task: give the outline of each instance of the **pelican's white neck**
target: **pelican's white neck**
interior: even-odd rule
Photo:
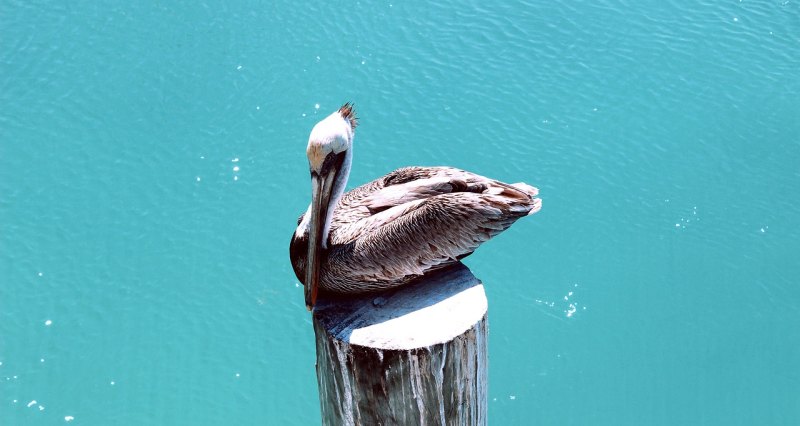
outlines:
[[[331,225],[334,214],[339,201],[344,193],[349,176],[352,160],[352,145],[345,153],[345,158],[339,171],[336,176],[332,191],[332,192],[323,230],[322,247],[326,249]]]
[[[322,238],[322,247],[327,249],[332,220],[336,210],[339,201],[344,194],[350,171],[352,162],[352,147],[345,152],[345,157],[341,167],[336,176],[332,187],[330,200],[326,210],[326,218],[325,216]],[[296,230],[295,236],[299,237],[306,235],[310,232],[311,203],[303,216]]]

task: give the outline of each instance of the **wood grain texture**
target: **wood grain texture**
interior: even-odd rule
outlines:
[[[317,350],[317,370],[323,425],[485,425],[487,421],[487,304],[483,286],[465,266],[459,264],[454,267],[432,274],[415,284],[387,292],[344,299],[320,299],[314,311],[314,322]]]

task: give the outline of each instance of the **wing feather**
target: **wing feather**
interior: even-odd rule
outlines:
[[[478,246],[506,229],[519,218],[528,214],[537,205],[535,201],[512,200],[498,195],[458,192],[421,199],[385,210],[364,223],[361,235],[350,244],[339,246],[350,253],[332,251],[329,259],[333,264],[338,263],[336,270],[352,271],[352,279],[362,283],[379,282],[400,285],[433,270],[447,266],[472,253]]]
[[[447,167],[410,167],[401,169],[354,189],[343,196],[336,208],[331,228],[327,266],[323,272],[326,289],[337,292],[361,292],[388,288],[406,283],[433,270],[448,266],[469,255],[481,244],[503,231],[521,217],[537,212],[541,205],[536,188],[523,184],[511,185],[458,169]]]

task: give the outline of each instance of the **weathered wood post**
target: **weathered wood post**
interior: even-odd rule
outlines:
[[[482,283],[464,265],[459,265],[426,277],[421,282],[395,290],[355,298],[318,300],[313,315],[317,352],[317,372],[323,425],[485,425],[487,421],[487,301]]]

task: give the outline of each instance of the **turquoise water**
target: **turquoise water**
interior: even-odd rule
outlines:
[[[540,188],[544,209],[484,246],[465,262],[486,283],[490,307],[490,418],[492,424],[659,425],[784,425],[800,423],[800,206],[800,3],[793,1],[603,1],[578,5],[572,2],[321,3],[305,7],[294,3],[96,2],[0,1],[0,425],[76,424],[315,424],[319,422],[312,327],[288,259],[288,243],[297,218],[310,201],[305,146],[310,127],[345,101],[355,101],[362,124],[357,131],[351,187],[405,165],[453,165],[512,182],[523,180]]]

